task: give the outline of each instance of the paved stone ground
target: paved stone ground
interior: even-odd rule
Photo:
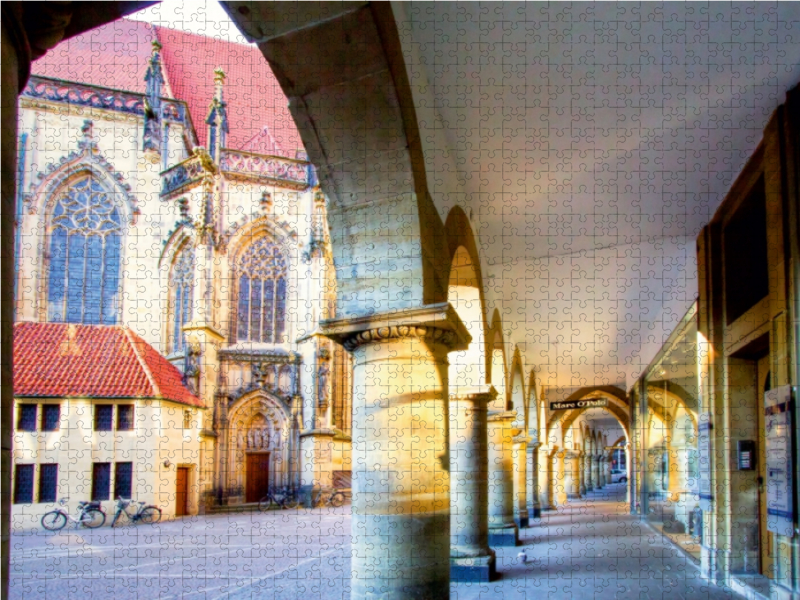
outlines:
[[[321,599],[349,598],[349,541],[350,527],[349,506],[343,508],[209,516],[113,530],[107,527],[95,531],[68,529],[56,534],[40,531],[14,533],[11,542],[11,599],[71,599],[112,600],[185,598],[190,600]],[[614,485],[556,512],[546,513],[541,521],[522,531],[523,547],[498,549],[498,569],[503,572],[500,580],[487,584],[451,584],[452,600],[527,599],[668,599],[714,600],[739,596],[701,580],[696,566],[664,538],[626,513],[623,485]],[[525,549],[530,561],[523,565],[516,555]]]

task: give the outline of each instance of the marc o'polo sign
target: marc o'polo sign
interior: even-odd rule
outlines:
[[[606,407],[608,406],[608,398],[601,398],[599,399],[587,399],[574,401],[556,402],[550,402],[550,411],[560,410],[564,410],[585,408]]]

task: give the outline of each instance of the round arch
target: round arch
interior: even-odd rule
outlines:
[[[478,251],[468,219],[460,207],[454,207],[448,215],[445,225],[449,259],[448,272],[448,301],[456,311],[472,339],[465,350],[453,352],[449,356],[449,375],[451,390],[460,386],[475,386],[483,384],[487,381],[486,364],[486,325],[482,278]]]

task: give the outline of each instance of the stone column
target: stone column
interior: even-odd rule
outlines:
[[[577,499],[581,498],[580,489],[580,453],[576,451],[570,451],[566,453],[565,462],[565,490],[569,499]]]
[[[591,463],[592,477],[594,484],[595,489],[602,489],[603,485],[600,477],[599,458],[597,455],[591,455],[590,457]]]
[[[525,528],[529,526],[529,514],[527,504],[527,446],[530,438],[524,435],[516,435],[513,439],[513,459],[514,471],[513,475],[514,485],[514,511],[515,521],[519,528]]]
[[[445,598],[449,596],[450,566],[450,484],[447,446],[448,426],[448,351],[465,349],[470,337],[454,310],[446,303],[369,316],[321,322],[321,333],[344,345],[354,356],[353,383],[352,462],[351,599],[390,598],[394,599]]]
[[[540,501],[540,486],[538,458],[538,449],[541,444],[537,442],[533,443],[529,443],[526,448],[527,454],[527,495],[529,519],[540,519],[542,507]]]
[[[595,486],[592,478],[591,465],[591,455],[584,451],[583,456],[583,465],[584,477],[586,492],[593,491]]]
[[[513,410],[503,412],[490,412],[488,419],[489,463],[489,506],[488,511],[489,533],[489,542],[491,546],[514,546],[518,544],[518,528],[514,520],[514,497],[513,436],[519,431],[512,427],[516,414]]]
[[[579,478],[579,492],[581,496],[585,496],[587,492],[585,474],[585,459],[586,457],[584,452],[579,452],[578,464]]]
[[[605,482],[607,485],[612,483],[611,472],[611,459],[607,456],[603,458],[603,470]]]
[[[565,467],[564,463],[565,455],[565,451],[557,448],[550,455],[552,467],[551,472],[551,501],[554,508],[565,505],[567,501],[567,497],[565,483]]]
[[[487,404],[495,399],[497,392],[493,386],[482,385],[473,387],[458,387],[450,396],[450,529],[450,576],[452,581],[490,581],[496,577],[496,564],[495,553],[489,546],[488,511],[488,461]]]
[[[550,452],[548,448],[541,450],[537,450],[537,462],[539,490],[539,498],[542,510],[552,510],[554,507],[552,498],[551,479],[551,475],[552,463],[550,457]]]

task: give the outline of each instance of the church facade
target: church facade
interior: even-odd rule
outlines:
[[[33,66],[33,76],[20,98],[16,321],[78,324],[98,328],[123,325],[154,348],[182,372],[184,386],[201,401],[190,512],[202,512],[213,506],[258,501],[271,486],[349,487],[351,365],[345,351],[317,333],[319,321],[334,315],[336,293],[326,218],[326,203],[276,82],[257,49],[125,20],[75,38],[61,54],[49,53]],[[271,88],[275,104],[243,112],[254,84]],[[90,56],[111,50],[110,43],[121,61],[98,73]],[[212,50],[217,66],[197,57]]]

